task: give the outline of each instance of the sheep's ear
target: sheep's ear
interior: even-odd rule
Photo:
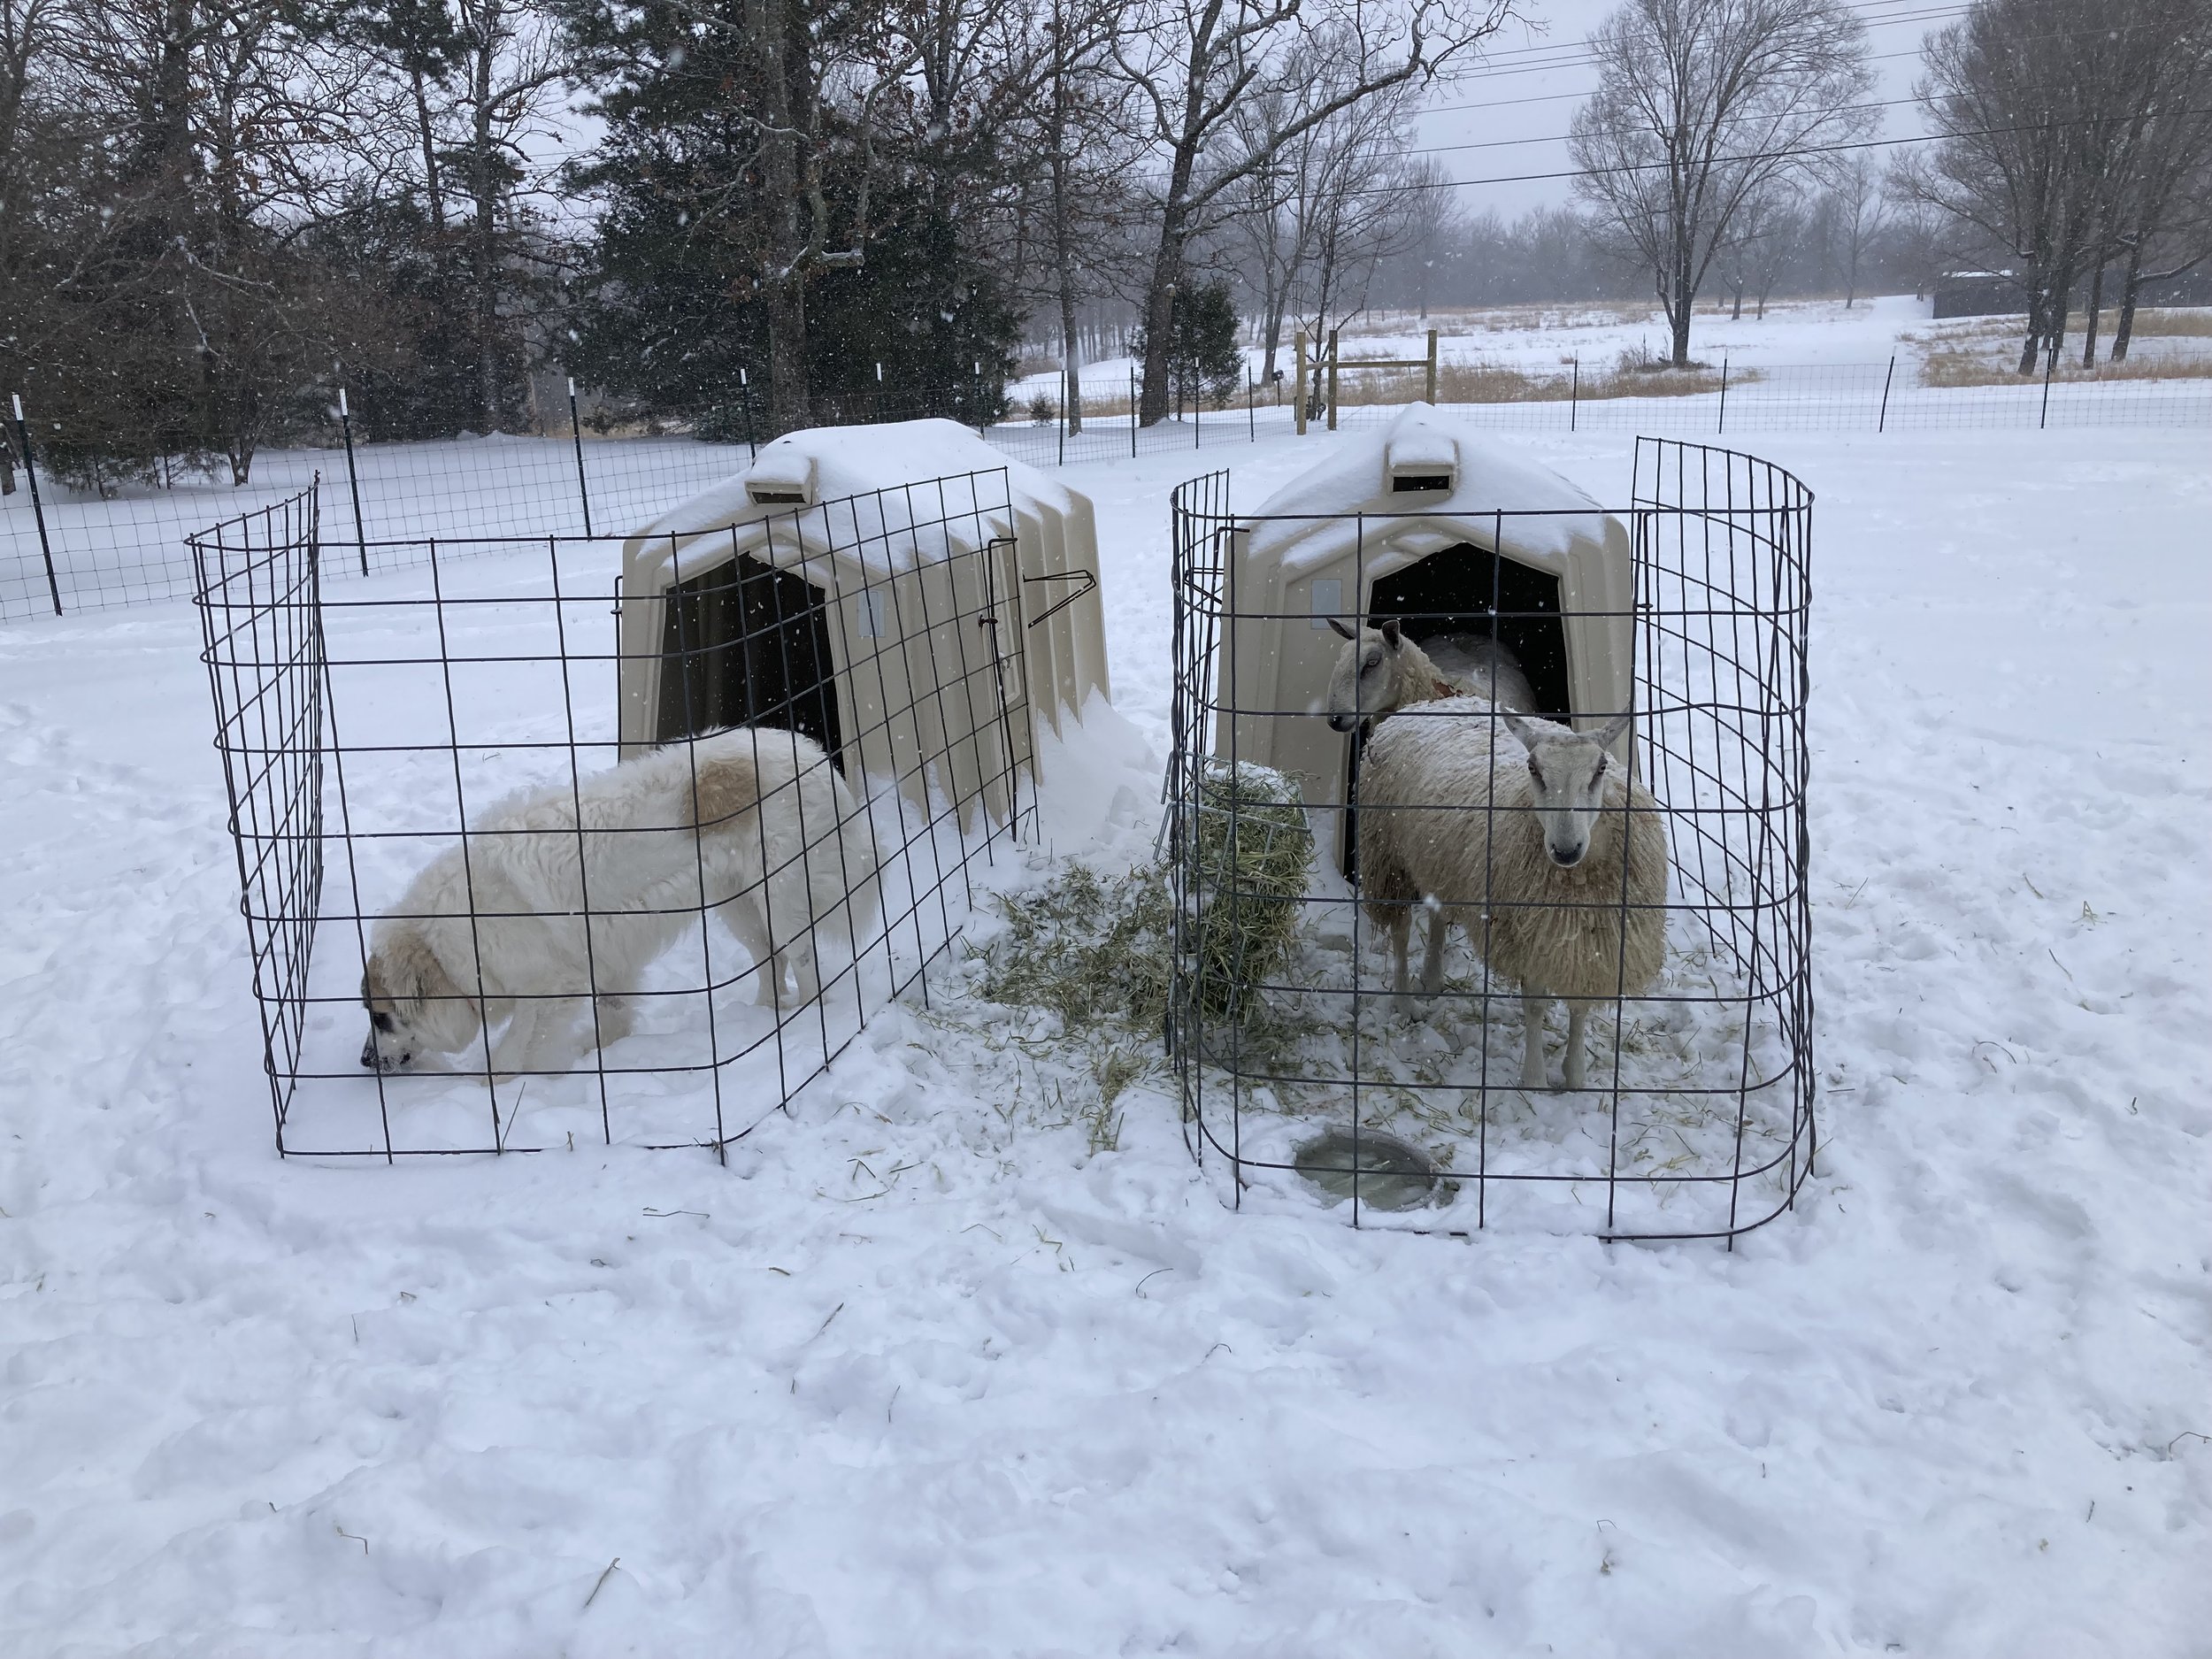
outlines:
[[[1400,625],[1397,618],[1385,619],[1380,625],[1380,631],[1385,640],[1393,650],[1400,649],[1402,642]]]
[[[1593,735],[1601,747],[1609,749],[1612,746],[1630,726],[1632,717],[1624,713],[1609,722]]]
[[[1532,750],[1536,744],[1536,734],[1530,722],[1520,715],[1499,706],[1497,712],[1514,737],[1526,749]]]
[[[1328,627],[1346,641],[1353,641],[1356,637],[1354,631],[1335,616],[1326,618]]]

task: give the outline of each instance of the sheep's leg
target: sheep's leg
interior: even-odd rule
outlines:
[[[1387,925],[1393,956],[1393,974],[1392,989],[1394,996],[1402,1000],[1409,989],[1409,935],[1410,921],[1409,910],[1403,906],[1392,910]]]
[[[1443,959],[1450,920],[1440,905],[1431,898],[1424,903],[1426,915],[1425,944],[1423,973],[1423,993],[1432,998],[1441,993],[1443,979]]]
[[[1544,1024],[1550,1000],[1548,995],[1533,991],[1524,993],[1524,1054],[1522,1086],[1526,1090],[1540,1090],[1549,1087],[1544,1052]]]
[[[1581,1090],[1586,1084],[1586,1064],[1585,1038],[1588,1010],[1587,1003],[1576,1002],[1569,1003],[1569,1028],[1564,1064],[1564,1083],[1568,1090]]]

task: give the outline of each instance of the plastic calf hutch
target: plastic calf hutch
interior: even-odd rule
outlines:
[[[854,748],[861,772],[926,787],[918,756],[944,755],[948,793],[982,801],[995,819],[1010,806],[990,779],[1033,773],[1040,718],[1056,734],[1078,721],[1089,696],[1109,697],[1092,507],[1086,497],[1000,454],[952,421],[926,420],[889,426],[800,431],[775,440],[744,472],[664,514],[623,545],[622,739],[631,752],[714,727],[766,719],[806,732],[846,765]],[[974,671],[987,660],[1024,716],[1008,728],[1010,753],[997,752],[998,687],[981,687]]]
[[[1167,1035],[1191,1147],[1228,1202],[1294,1207],[1340,1201],[1355,1224],[1453,1233],[1500,1225],[1620,1238],[1733,1238],[1790,1209],[1813,1164],[1815,1136],[1805,799],[1811,492],[1779,467],[1719,449],[1642,439],[1628,500],[1609,512],[1557,475],[1422,410],[1276,497],[1286,514],[1231,512],[1225,472],[1186,483],[1173,499],[1176,679],[1168,840],[1179,935]],[[1490,886],[1460,895],[1441,995],[1394,994],[1384,929],[1359,902],[1336,859],[1317,855],[1286,964],[1246,989],[1230,1018],[1204,991],[1237,942],[1214,932],[1247,925],[1253,896],[1225,891],[1237,866],[1243,795],[1219,784],[1225,764],[1262,763],[1298,775],[1317,831],[1350,817],[1353,739],[1329,730],[1321,695],[1341,642],[1325,622],[1396,614],[1410,634],[1449,625],[1493,628],[1521,654],[1540,703],[1584,727],[1630,713],[1623,746],[1656,803],[1667,849],[1664,962],[1655,982],[1632,986],[1623,954],[1613,995],[1591,1001],[1584,1087],[1521,1088],[1522,987],[1493,973],[1481,946],[1507,907],[1539,903],[1617,941],[1630,902],[1625,887],[1534,899]],[[1512,807],[1467,805],[1443,789],[1417,811],[1468,811],[1468,845],[1488,846]],[[1548,1015],[1548,1077],[1562,1077],[1563,1009]],[[1501,729],[1492,748],[1499,770],[1524,764],[1518,746]],[[1392,716],[1470,723],[1485,713]]]
[[[1492,636],[1512,650],[1526,672],[1541,712],[1581,726],[1598,725],[1628,707],[1632,661],[1630,538],[1624,524],[1564,477],[1421,404],[1376,433],[1363,434],[1226,529],[1221,675],[1229,693],[1216,714],[1215,752],[1279,769],[1302,780],[1310,806],[1333,808],[1346,801],[1356,749],[1319,717],[1344,642],[1327,625],[1395,620],[1416,642],[1446,634]],[[1342,869],[1350,853],[1334,811],[1316,826]]]

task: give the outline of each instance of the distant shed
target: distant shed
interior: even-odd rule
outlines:
[[[744,471],[664,514],[625,541],[620,627],[621,737],[626,753],[726,724],[757,723],[796,728],[820,741],[842,767],[905,779],[911,792],[932,764],[953,767],[963,800],[978,788],[995,818],[1009,805],[987,780],[1035,768],[1038,718],[1064,735],[1094,695],[1110,699],[1092,506],[1087,497],[988,447],[972,432],[946,419],[803,431],[775,439]],[[1025,714],[1002,724],[1000,699]]]

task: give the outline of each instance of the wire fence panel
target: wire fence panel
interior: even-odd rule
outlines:
[[[50,557],[62,608],[72,613],[191,597],[196,588],[186,540],[209,522],[290,498],[321,479],[325,483],[324,534],[334,553],[329,576],[346,572],[342,551],[367,544],[426,541],[428,536],[568,534],[626,530],[742,468],[750,457],[745,445],[704,443],[687,438],[499,437],[397,443],[265,452],[256,458],[250,483],[235,487],[205,473],[179,470],[160,480],[113,480],[102,487],[73,488],[45,476],[35,510],[27,489],[0,499],[0,618],[53,613],[44,565]]]
[[[1917,362],[1901,358],[1884,363],[1711,366],[1687,375],[1613,373],[1601,382],[1571,374],[1525,382],[1517,397],[1478,403],[1445,402],[1444,406],[1477,425],[1502,430],[1604,432],[1717,436],[1732,433],[2021,430],[2128,426],[2212,427],[2212,377],[2134,378],[2108,369],[2090,379],[2071,371],[1989,385],[1928,384]],[[1344,402],[1336,411],[1339,428],[1381,424],[1394,419],[1405,400],[1391,395],[1371,403]],[[1325,426],[1325,408],[1314,419]]]
[[[1233,1202],[1272,1202],[1306,1182],[1347,1201],[1353,1224],[1454,1233],[1504,1224],[1629,1238],[1734,1238],[1790,1209],[1814,1157],[1805,741],[1811,496],[1793,476],[1750,456],[1650,438],[1639,442],[1630,503],[1613,514],[1501,511],[1448,526],[1422,511],[1319,518],[1235,518],[1220,473],[1186,483],[1173,496],[1176,664],[1168,828],[1178,930],[1168,1038],[1192,1149]],[[1510,649],[1533,723],[1429,676],[1402,706],[1346,701],[1388,640],[1435,652]],[[1591,773],[1582,843],[1551,810],[1537,757],[1555,778],[1568,763]],[[1300,803],[1321,856],[1282,875],[1283,802]],[[1545,1022],[1558,997],[1569,1010],[1563,1089],[1554,1089]],[[1407,954],[1425,947],[1417,990]]]
[[[915,989],[965,925],[975,869],[1034,827],[1023,598],[1010,572],[1003,472],[933,480],[887,497],[824,503],[774,519],[769,539],[881,573],[831,595],[805,572],[748,565],[709,537],[665,549],[672,580],[648,620],[649,651],[624,653],[618,614],[624,542],[610,535],[460,536],[370,543],[370,577],[326,582],[357,549],[320,535],[318,489],[190,537],[280,1151],[288,1156],[378,1156],[534,1150],[587,1141],[724,1148],[818,1076],[878,1010]],[[650,733],[625,726],[638,706],[659,711]]]
[[[267,451],[255,457],[245,486],[165,462],[127,477],[100,466],[70,434],[27,409],[17,439],[34,457],[29,486],[0,496],[0,621],[161,602],[195,592],[185,539],[206,522],[264,509],[325,480],[324,534],[334,552],[324,576],[359,570],[378,542],[387,566],[430,536],[572,535],[632,529],[741,470],[755,451],[749,442],[707,442],[693,435],[600,436],[580,422],[566,434],[350,443],[350,424],[329,448]],[[1604,377],[1445,373],[1444,405],[1466,423],[1498,431],[1623,433],[1689,437],[1756,432],[1896,432],[2212,426],[2212,378],[2154,378],[2173,365],[2108,366],[2090,376],[2054,365],[2050,377],[1990,385],[1930,384],[1916,359],[1881,363],[1709,367],[1684,375],[1609,372]],[[1296,430],[1295,412],[1273,388],[1248,388],[1245,402],[1217,409],[1186,409],[1147,426],[1130,417],[1127,398],[1094,398],[1078,425],[1055,399],[1026,417],[1001,418],[995,405],[978,431],[1008,457],[1044,467],[1187,451],[1198,456]],[[1333,424],[1345,429],[1389,421],[1418,390],[1417,377],[1342,377],[1340,403]],[[863,423],[910,419],[946,403],[872,394],[839,400],[837,411]],[[716,434],[751,430],[750,403],[701,425]],[[1314,431],[1329,429],[1331,411],[1318,401],[1309,412]],[[79,457],[59,475],[45,464],[50,454]],[[1486,401],[1455,401],[1455,389],[1484,389]]]

